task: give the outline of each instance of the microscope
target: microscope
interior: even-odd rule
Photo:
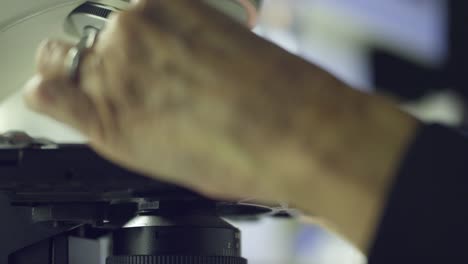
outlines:
[[[41,138],[34,138],[23,132],[13,132],[0,135],[0,191],[7,194],[10,204],[15,207],[30,208],[30,216],[34,223],[56,231],[51,236],[22,246],[8,253],[8,264],[43,263],[70,264],[71,238],[99,239],[105,237],[109,238],[110,244],[106,257],[106,264],[246,264],[247,260],[241,256],[241,235],[239,230],[224,219],[229,218],[253,219],[269,216],[291,217],[292,212],[283,206],[235,201],[214,200],[180,187],[145,177],[105,160],[84,144],[60,144]],[[95,0],[81,3],[68,14],[65,24],[65,32],[76,39],[87,38],[86,29],[93,28],[96,32],[104,27],[109,16],[128,7],[129,0]],[[214,0],[209,3],[240,21],[252,21],[252,10],[259,9],[260,1],[250,0]],[[3,243],[7,243],[8,238],[2,237]]]
[[[31,138],[26,133],[14,132],[1,135],[0,140],[0,190],[7,193],[12,205],[32,208],[31,215],[34,222],[46,224],[62,232],[31,245],[27,245],[9,255],[9,264],[36,263],[54,263],[67,264],[69,248],[68,239],[72,237],[95,239],[106,236],[111,236],[111,251],[106,262],[110,264],[132,263],[165,264],[196,264],[200,263],[219,264],[244,264],[248,262],[241,256],[241,232],[223,219],[231,217],[251,219],[262,216],[284,216],[290,214],[286,208],[234,201],[219,201],[207,198],[185,189],[139,175],[118,166],[100,157],[85,145],[66,145],[56,144],[48,140]]]

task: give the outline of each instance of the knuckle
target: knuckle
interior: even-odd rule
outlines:
[[[108,43],[111,45],[123,55],[128,54],[132,54],[139,50],[138,46],[141,46],[144,40],[141,31],[142,24],[137,17],[127,13],[122,13],[115,17],[112,27],[111,43]]]
[[[138,0],[134,2],[136,2],[131,9],[126,12],[129,13],[134,13],[140,15],[151,14],[155,12],[153,11],[158,11],[162,9],[162,6],[164,2],[170,2],[168,1],[164,1],[144,0]],[[175,1],[169,1],[172,2],[177,2]]]
[[[65,57],[67,53],[71,46],[57,40],[47,40],[42,42],[38,49],[36,53],[36,62],[39,72],[45,75],[49,75],[49,74],[58,70],[58,68],[62,68],[64,64]]]
[[[129,12],[123,12],[115,16],[114,21],[114,25],[117,32],[128,33],[132,33],[135,29],[135,25],[139,22],[138,20],[138,16],[133,14]]]
[[[102,79],[107,77],[103,73],[103,65],[101,57],[95,53],[90,52],[85,56],[80,68],[80,82],[84,89],[91,89],[92,93],[89,94],[95,94],[100,87],[96,87],[103,82]]]
[[[101,70],[101,59],[99,55],[91,51],[88,51],[84,57],[82,62],[80,66],[80,72],[83,77],[94,76],[97,72]]]
[[[129,76],[128,77],[123,79],[122,86],[122,94],[126,103],[127,103],[129,107],[134,109],[144,104],[144,95],[142,94],[142,90],[138,88],[138,82],[133,78]]]
[[[38,48],[36,52],[36,63],[40,66],[44,63],[47,58],[46,54],[50,53],[50,52],[52,48],[51,48],[54,44],[52,40],[47,39],[47,40],[42,41]]]
[[[48,40],[44,40],[39,46],[37,52],[38,57],[41,57],[42,59],[42,55],[46,55],[56,51],[60,51],[63,50],[63,46],[61,41],[50,39],[46,39]]]
[[[112,123],[116,117],[109,117],[108,103],[102,98],[96,98],[96,97],[92,100],[95,107],[95,111],[93,114],[93,122],[87,122],[83,125],[87,126],[82,130],[85,130],[87,135],[96,140],[100,142],[107,142],[111,139],[114,138],[117,131],[113,128],[114,124]]]
[[[159,1],[143,0],[134,0],[133,3],[134,1],[133,9],[136,10],[141,9],[145,9],[149,7],[151,3],[157,2]]]
[[[120,133],[121,129],[120,128],[120,120],[121,116],[120,111],[119,104],[112,99],[104,95],[99,104],[100,104],[99,109],[99,117],[100,123],[97,128],[102,139],[106,141],[110,140]]]

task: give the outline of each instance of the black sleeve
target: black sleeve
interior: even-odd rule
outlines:
[[[372,66],[372,74],[371,76],[373,85],[379,91],[392,94],[406,101],[416,100],[429,93],[436,92],[449,88],[455,91],[464,99],[468,102],[467,76],[468,72],[468,28],[466,25],[466,19],[468,15],[468,1],[464,0],[440,0],[441,6],[439,8],[446,9],[446,22],[440,27],[446,27],[446,46],[447,52],[446,57],[442,63],[438,64],[424,64],[417,60],[412,59],[395,50],[391,51],[378,45],[369,48],[370,62]]]
[[[369,264],[376,264],[453,263],[468,263],[468,138],[464,135],[448,128],[436,125],[430,125],[423,128],[415,138],[406,155],[388,198],[387,204],[369,257]]]

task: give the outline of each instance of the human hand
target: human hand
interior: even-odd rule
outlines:
[[[224,197],[254,195],[257,178],[253,178],[254,162],[239,145],[227,138],[226,131],[234,111],[232,100],[236,100],[231,91],[239,90],[240,76],[245,75],[250,62],[243,59],[253,55],[246,46],[261,41],[245,28],[233,22],[197,1],[141,1],[130,10],[112,18],[92,49],[87,52],[80,69],[80,83],[75,83],[69,79],[65,60],[71,45],[60,41],[47,41],[39,49],[37,59],[37,75],[29,82],[25,100],[30,107],[78,129],[89,139],[91,145],[104,156],[134,170],[193,188],[208,194]],[[242,38],[245,43],[236,44],[236,38]]]

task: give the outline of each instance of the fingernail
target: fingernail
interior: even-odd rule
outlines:
[[[38,50],[44,52],[49,52],[52,48],[51,46],[53,45],[52,41],[50,39],[46,39],[42,41],[39,45]]]

